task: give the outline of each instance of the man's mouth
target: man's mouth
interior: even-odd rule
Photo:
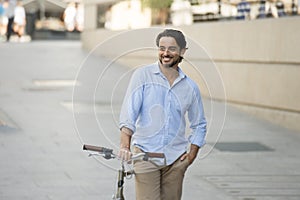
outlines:
[[[167,56],[166,56],[162,58],[163,62],[170,62],[172,58],[173,57]]]

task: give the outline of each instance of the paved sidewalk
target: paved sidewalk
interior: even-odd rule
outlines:
[[[82,152],[82,142],[105,146],[117,149],[118,141],[118,134],[116,122],[121,101],[120,96],[124,94],[126,77],[119,78],[128,72],[128,68],[114,64],[110,66],[109,61],[96,57],[91,56],[87,57],[88,53],[81,50],[81,44],[75,41],[43,42],[34,41],[30,43],[0,43],[0,50],[0,157],[0,199],[7,200],[53,200],[110,199],[115,189],[117,173],[113,170],[118,168],[119,163],[115,161],[104,161],[99,158],[89,158],[86,152]],[[202,159],[197,159],[193,165],[188,169],[185,180],[183,200],[268,200],[300,200],[300,134],[255,118],[227,105],[226,119],[222,134],[215,148]],[[129,179],[126,183],[126,193],[127,199],[134,199],[134,181]],[[214,141],[208,138],[208,143],[202,153],[203,156],[214,145]],[[72,107],[72,94],[74,90],[74,104]],[[214,102],[216,107],[223,105],[219,102]],[[211,120],[209,111],[207,111],[208,119]],[[73,81],[77,77],[77,82]]]

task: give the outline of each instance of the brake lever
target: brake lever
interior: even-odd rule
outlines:
[[[106,159],[107,159],[107,160],[116,158],[116,156],[111,152],[104,152],[102,156]]]
[[[104,153],[90,153],[89,152],[88,157],[97,156],[101,156],[106,159],[107,159],[107,160],[116,158],[117,157],[113,154],[108,152]]]
[[[132,160],[144,159],[145,156],[147,156],[146,153],[142,152],[143,153],[139,153],[132,155],[132,156],[130,160],[131,160],[134,161]]]

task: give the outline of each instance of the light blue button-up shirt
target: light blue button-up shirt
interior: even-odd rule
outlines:
[[[166,158],[165,162],[168,166],[180,157],[187,149],[189,143],[194,144],[200,147],[205,144],[206,126],[206,122],[200,92],[196,83],[184,74],[178,67],[179,75],[171,87],[166,77],[161,73],[158,62],[144,67],[138,68],[132,75],[122,107],[120,117],[119,128],[126,127],[133,131],[132,140],[132,144],[137,147],[146,152],[151,152],[164,153]],[[186,136],[186,117],[189,121],[191,132]]]

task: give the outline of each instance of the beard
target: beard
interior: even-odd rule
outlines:
[[[162,66],[163,66],[167,68],[171,68],[180,63],[183,59],[183,57],[181,56],[177,57],[179,58],[177,59],[172,62],[168,64],[163,64],[163,61],[162,61],[164,57],[172,59],[174,57],[170,56],[163,56],[165,57],[161,56],[159,59],[160,62]]]

